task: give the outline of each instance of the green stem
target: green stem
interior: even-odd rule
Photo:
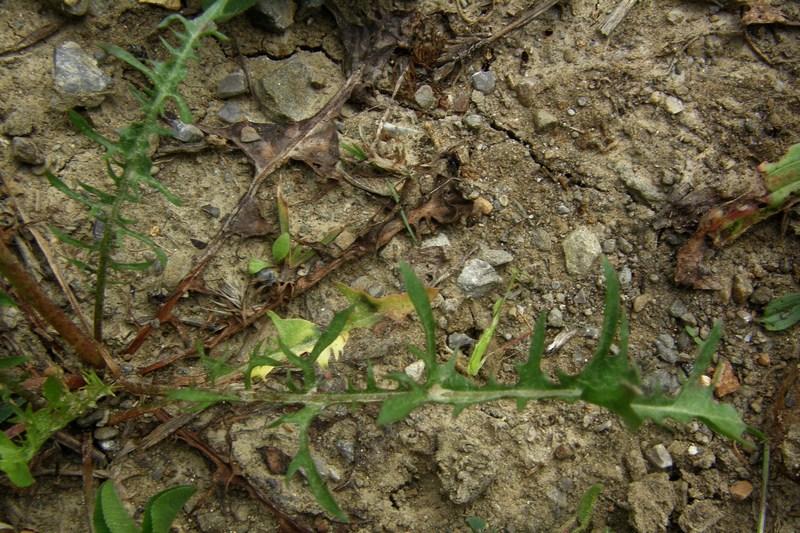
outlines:
[[[576,389],[560,389],[548,390],[507,388],[494,390],[483,390],[461,391],[446,389],[437,384],[427,390],[428,395],[425,403],[433,403],[457,405],[485,403],[502,399],[527,400],[558,399],[569,402],[579,400],[582,391]],[[390,400],[408,395],[410,391],[406,390],[388,391],[335,393],[290,393],[255,391],[240,391],[235,394],[244,402],[261,402],[279,404],[302,404],[308,406],[323,407],[340,404],[382,403]]]
[[[44,318],[61,336],[65,341],[73,347],[80,358],[87,363],[99,368],[104,366],[103,358],[98,347],[89,336],[79,329],[65,313],[61,308],[56,305],[44,291],[36,280],[29,274],[2,240],[0,238],[0,273],[15,289],[20,298]]]

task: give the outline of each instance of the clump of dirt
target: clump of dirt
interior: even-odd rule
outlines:
[[[757,324],[764,305],[773,297],[798,290],[798,236],[774,219],[759,225],[725,249],[709,252],[704,263],[720,290],[701,291],[675,286],[675,255],[707,208],[741,195],[760,161],[775,161],[799,138],[800,11],[795,3],[669,1],[636,3],[613,30],[603,24],[621,1],[559,3],[510,32],[500,33],[535,8],[524,1],[399,1],[344,8],[341,2],[294,2],[294,23],[278,34],[241,15],[221,26],[230,43],[206,42],[182,89],[195,120],[208,133],[205,145],[188,147],[164,139],[157,153],[157,178],[185,202],[171,206],[152,190],[132,215],[170,258],[165,268],[119,278],[106,309],[106,340],[128,376],[152,385],[187,385],[204,380],[203,366],[189,352],[196,339],[215,340],[211,354],[241,365],[270,329],[266,316],[246,321],[271,300],[246,273],[247,258],[269,258],[278,230],[277,197],[288,204],[293,238],[321,251],[304,271],[276,274],[287,287],[279,313],[325,324],[346,302],[330,282],[339,281],[379,296],[403,291],[396,266],[402,260],[441,292],[435,304],[442,348],[452,334],[475,338],[490,325],[492,309],[515,268],[520,272],[496,333],[499,343],[480,379],[512,380],[527,344],[510,342],[528,333],[540,311],[548,314],[548,338],[575,333],[543,362],[549,371],[579,372],[593,352],[602,318],[604,288],[596,251],[608,257],[619,274],[631,326],[631,352],[649,389],[673,394],[692,368],[696,338],[705,338],[718,319],[726,324],[714,364],[730,366],[729,391],[722,399],[771,436],[778,460],[770,471],[768,522],[773,531],[798,531],[796,403],[788,397],[796,388],[797,330],[772,334]],[[217,406],[200,414],[182,415],[179,406],[121,421],[115,416],[152,405],[147,397],[122,394],[102,405],[120,433],[102,443],[110,462],[94,475],[114,479],[124,501],[139,514],[149,496],[171,485],[192,484],[200,490],[176,524],[185,531],[343,530],[396,531],[467,530],[465,520],[473,515],[504,531],[551,531],[573,518],[580,498],[594,483],[604,484],[590,527],[622,532],[755,530],[761,482],[761,457],[713,434],[700,424],[672,430],[649,425],[631,434],[616,417],[594,406],[539,403],[518,412],[511,401],[469,408],[456,418],[442,407],[424,407],[394,425],[377,427],[375,406],[327,411],[313,426],[311,443],[320,468],[352,525],[335,524],[322,513],[300,477],[285,485],[281,466],[297,450],[296,429],[268,426],[284,412],[275,406]],[[79,180],[100,188],[107,179],[101,148],[72,129],[54,94],[53,50],[66,41],[78,43],[115,82],[101,105],[80,111],[107,136],[137,117],[138,105],[129,88],[144,83],[137,73],[98,51],[97,42],[111,42],[143,57],[165,58],[157,25],[167,12],[135,1],[92,3],[88,15],[70,20],[45,5],[10,0],[0,16],[2,150],[3,210],[38,228],[52,224],[77,238],[91,239],[92,228],[81,207],[49,187],[41,172],[44,165],[72,186]],[[37,484],[30,491],[4,491],[0,514],[17,529],[78,531],[85,529],[79,455],[54,443],[36,463]],[[405,343],[422,344],[419,323],[411,319],[352,334],[342,358],[330,368],[330,388],[364,383],[369,359],[379,380],[415,362]],[[21,315],[5,312],[1,335],[7,352],[30,355],[40,371],[55,364],[77,371],[77,363]],[[292,56],[341,67],[342,79],[301,69],[303,87],[272,85],[268,103],[256,91],[220,96],[217,85],[244,66],[250,85],[263,83]],[[359,66],[352,58],[371,58],[339,108],[322,123],[280,124],[287,114],[267,107],[331,97]],[[201,259],[256,181],[245,218],[221,243],[185,298],[176,299],[175,321],[152,325],[162,303]],[[67,263],[81,253],[53,241],[59,266],[89,315],[92,279]],[[470,259],[484,259],[503,280],[473,294],[458,281]],[[28,245],[54,298],[61,298],[48,266],[24,228],[17,229],[17,246]],[[336,166],[335,143],[360,146],[385,167],[382,174],[343,152]],[[270,155],[307,133],[316,140],[264,173]],[[11,147],[19,137],[34,142],[45,163],[23,159]],[[394,216],[399,205],[412,214],[414,240]],[[125,350],[144,328],[153,328],[134,354]],[[42,39],[28,46],[14,46],[42,28]],[[784,20],[752,15],[758,9],[781,13]],[[223,339],[214,335],[234,325],[240,333]],[[360,34],[354,24],[365,14],[369,23]],[[274,518],[268,504],[294,520]],[[224,117],[254,123],[231,127]],[[392,199],[386,175],[400,192]],[[246,67],[269,62],[263,73]],[[316,244],[338,231],[331,245]]]

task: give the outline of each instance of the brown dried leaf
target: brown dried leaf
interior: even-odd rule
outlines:
[[[780,9],[762,2],[754,2],[750,4],[748,11],[741,17],[741,22],[744,26],[755,25],[777,24],[787,26],[800,26],[800,22],[789,20]]]
[[[262,236],[269,234],[274,231],[273,225],[264,218],[261,214],[255,199],[251,197],[243,205],[236,218],[233,222],[230,229],[231,233],[240,235],[244,237]]]
[[[676,258],[675,281],[678,285],[683,285],[690,286],[696,289],[705,290],[720,290],[723,286],[711,276],[703,264],[704,256],[707,246],[705,239],[705,233],[694,236],[677,251]]]

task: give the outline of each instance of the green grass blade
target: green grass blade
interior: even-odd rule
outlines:
[[[429,379],[434,375],[436,366],[436,324],[428,296],[421,282],[408,265],[401,263],[399,267],[409,297],[421,322],[425,336],[425,349],[423,361],[425,362],[428,372]]]
[[[603,256],[602,263],[606,285],[604,320],[596,352],[594,357],[602,357],[608,354],[613,343],[613,340],[616,334],[620,310],[620,288],[618,279],[612,266],[607,259]]]

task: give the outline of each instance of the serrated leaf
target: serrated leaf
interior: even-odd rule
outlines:
[[[217,392],[186,388],[167,392],[166,396],[173,399],[183,401],[197,403],[204,405],[210,405],[216,403],[228,401],[235,402],[241,401],[237,395],[230,393],[217,393]]]
[[[70,121],[75,128],[86,137],[103,146],[107,149],[108,154],[110,155],[119,151],[119,146],[112,141],[104,137],[95,131],[82,115],[73,110],[68,110],[68,116]]]
[[[793,184],[800,181],[800,143],[789,147],[786,153],[778,162],[772,163],[765,163],[759,166],[759,170],[765,172],[764,182],[768,190],[773,192]]]
[[[256,0],[228,0],[221,14],[214,19],[220,22],[223,22],[247,10],[255,4]],[[217,0],[202,0],[202,5],[205,10]]]
[[[157,494],[150,499],[145,509],[142,524],[142,533],[169,533],[173,522],[177,516],[181,509],[196,491],[196,488],[191,486],[179,486],[167,489]]]
[[[388,375],[388,377],[397,381],[410,387],[409,391],[401,396],[394,397],[388,400],[383,402],[377,421],[381,425],[386,425],[404,418],[417,408],[427,403],[429,397],[427,391],[404,374]]]
[[[77,247],[93,250],[96,248],[95,244],[89,244],[74,238],[61,231],[57,228],[55,226],[49,225],[49,229],[57,239],[67,244]]]
[[[140,533],[140,530],[133,521],[119,498],[112,481],[108,480],[99,486],[95,500],[95,506],[93,516],[93,524],[96,533]]]
[[[598,498],[604,487],[602,484],[595,484],[588,489],[579,502],[576,514],[578,519],[579,527],[573,530],[573,533],[581,533],[587,530]]]
[[[4,471],[11,482],[18,487],[29,487],[35,482],[26,463],[32,458],[34,452],[17,445],[0,429],[0,470]]]
[[[676,398],[672,399],[661,396],[635,402],[631,405],[639,416],[664,424],[667,418],[682,424],[687,424],[694,420],[702,422],[715,432],[738,442],[749,448],[754,448],[753,444],[741,436],[749,429],[737,411],[732,406],[718,402],[713,397],[713,387],[702,385],[701,376],[708,366],[721,334],[721,323],[717,322],[701,349],[692,372]]]

